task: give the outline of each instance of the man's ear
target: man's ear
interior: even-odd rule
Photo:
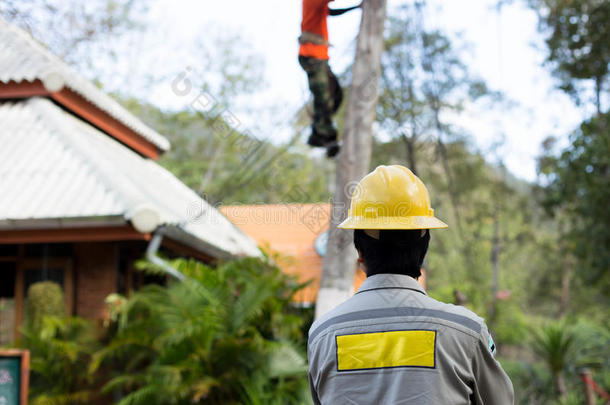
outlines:
[[[357,260],[359,264],[364,264],[364,259],[361,253],[361,250],[358,250],[358,258]]]

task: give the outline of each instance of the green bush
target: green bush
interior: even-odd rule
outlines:
[[[89,321],[77,318],[43,316],[40,322],[36,327],[28,326],[22,330],[23,335],[22,346],[30,350],[31,358],[30,404],[35,405],[66,405],[89,404],[97,397],[95,386],[97,376],[89,373],[88,366],[90,362],[92,353],[100,349],[94,327]]]
[[[94,327],[90,322],[83,319],[67,317],[62,290],[58,284],[51,282],[40,282],[32,285],[28,290],[26,308],[26,322],[22,332],[21,346],[30,350],[31,357],[30,400],[31,405],[69,405],[88,404],[97,397],[94,387],[96,376],[88,374],[88,366],[92,353],[99,349]]]
[[[63,292],[61,287],[56,283],[47,281],[32,284],[27,291],[26,314],[26,321],[29,327],[34,329],[38,329],[42,327],[42,323],[45,316],[62,317],[66,316]]]
[[[175,282],[168,286],[150,285],[135,293],[129,298],[114,307],[117,324],[116,336],[106,347],[96,354],[90,370],[94,372],[102,364],[113,364],[115,370],[121,370],[104,386],[104,391],[123,394],[119,405],[134,404],[296,404],[309,402],[306,375],[307,367],[303,348],[296,343],[302,340],[302,319],[293,312],[290,299],[301,286],[275,266],[263,260],[243,259],[212,268],[195,261],[176,260],[173,265],[188,278],[183,282]]]

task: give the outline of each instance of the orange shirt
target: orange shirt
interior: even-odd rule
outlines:
[[[327,18],[329,14],[329,10],[328,3],[334,0],[303,0],[303,17],[301,27],[301,32],[310,32],[322,36],[328,42]],[[309,43],[301,44],[299,51],[299,55],[309,57],[328,60],[328,46]]]

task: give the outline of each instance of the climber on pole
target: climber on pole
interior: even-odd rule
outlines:
[[[300,47],[299,52],[299,63],[307,74],[310,90],[313,96],[314,109],[312,131],[308,139],[308,144],[313,147],[326,147],[328,157],[334,157],[339,151],[337,132],[331,117],[336,113],[340,106],[343,96],[342,90],[336,77],[330,69],[328,51],[329,44],[328,40],[327,17],[341,15],[349,11],[360,8],[361,4],[357,6],[340,9],[330,9],[328,3],[335,0],[303,0],[303,15],[301,27],[302,32],[299,38]]]

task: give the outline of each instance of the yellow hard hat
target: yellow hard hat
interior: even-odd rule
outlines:
[[[348,217],[338,227],[344,229],[363,229],[396,230],[448,228],[446,224],[434,216],[434,211],[431,207],[429,193],[423,182],[406,167],[398,165],[387,166],[381,165],[362,179],[353,191]]]

